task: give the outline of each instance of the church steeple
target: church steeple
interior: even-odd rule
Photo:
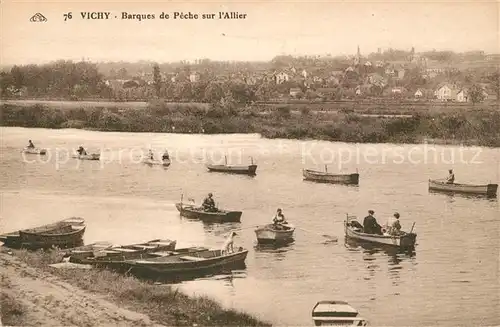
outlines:
[[[360,48],[358,44],[357,48],[357,52],[354,62],[355,65],[359,65],[361,62],[361,57]]]

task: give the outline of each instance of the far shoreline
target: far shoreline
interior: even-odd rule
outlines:
[[[337,142],[351,144],[425,144],[467,146],[477,146],[493,148],[500,147],[500,110],[488,110],[454,111],[450,113],[415,113],[409,116],[401,116],[389,117],[385,114],[368,114],[358,111],[328,112],[312,111],[307,107],[302,107],[299,112],[290,105],[280,106],[271,110],[265,107],[251,106],[240,108],[193,104],[177,105],[161,101],[150,103],[143,111],[133,107],[78,107],[61,109],[56,107],[37,104],[30,106],[0,103],[2,116],[1,127],[18,127],[56,129],[75,129],[91,131],[112,132],[186,134],[212,135],[245,134],[255,134],[264,139],[272,139]]]
[[[197,133],[186,133],[164,132],[138,132],[118,131],[114,131],[80,128],[55,128],[35,127],[13,126],[8,126],[0,125],[0,128],[20,128],[31,129],[54,130],[69,130],[93,132],[112,133],[118,133],[157,134],[162,134],[184,136],[182,135],[204,136],[208,136],[212,137],[237,135],[240,136],[253,135],[257,136],[261,139],[267,140],[311,142],[319,142],[334,143],[350,145],[364,145],[368,144],[377,145],[391,145],[395,146],[412,145],[418,146],[419,145],[438,145],[442,146],[473,147],[478,147],[492,149],[499,148],[500,146],[488,146],[478,145],[477,142],[471,142],[467,143],[459,140],[437,139],[424,139],[420,142],[414,143],[405,143],[383,142],[379,143],[359,142],[335,141],[308,138],[302,139],[278,138],[268,138],[263,136],[259,133],[215,133],[211,134]]]

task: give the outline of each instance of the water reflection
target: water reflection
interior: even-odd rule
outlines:
[[[359,190],[359,184],[350,184],[334,183],[314,181],[306,180],[304,179],[303,181],[308,184],[313,184],[330,185],[333,187],[337,186],[339,187],[343,187],[349,190],[350,191],[354,191],[358,192]]]
[[[392,281],[392,285],[398,286],[401,278],[400,274],[403,268],[402,263],[405,260],[415,258],[416,254],[415,249],[401,249],[396,247],[388,246],[346,238],[345,239],[345,246],[348,251],[357,252],[361,252],[363,256],[363,260],[365,261],[369,276],[364,278],[366,281],[375,278],[376,272],[381,271],[380,263],[382,258],[379,254],[383,254],[387,259],[388,276]]]
[[[257,251],[255,252],[272,253],[281,253],[286,252],[293,249],[294,241],[295,240],[292,240],[287,243],[266,244],[262,244],[258,243],[253,248]]]
[[[237,222],[219,223],[202,222],[204,231],[209,234],[213,234],[215,236],[221,236],[223,237],[228,235],[231,231],[235,231],[238,232],[238,230],[242,230],[241,227],[241,223]]]

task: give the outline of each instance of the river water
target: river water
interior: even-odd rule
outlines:
[[[463,326],[500,324],[499,254],[500,250],[500,213],[498,200],[428,193],[427,179],[446,177],[448,168],[454,168],[457,182],[478,183],[499,182],[500,149],[421,145],[362,145],[311,141],[267,140],[255,135],[201,135],[106,133],[92,131],[1,128],[1,208],[0,231],[9,231],[38,225],[71,216],[81,216],[87,220],[86,243],[103,240],[119,243],[140,242],[155,238],[177,239],[179,246],[201,245],[219,247],[230,228],[242,228],[234,243],[249,249],[245,270],[184,283],[179,286],[185,292],[213,297],[225,306],[244,310],[277,325],[311,325],[311,309],[317,301],[327,299],[346,300],[374,325],[422,326],[427,325]],[[374,209],[379,222],[383,222],[396,211],[400,212],[403,229],[409,230],[414,222],[418,245],[414,254],[395,253],[354,243],[346,243],[343,234],[343,222],[346,213],[364,216],[369,209]],[[200,202],[208,192],[213,192],[219,207],[243,210],[242,224],[209,225],[180,218],[173,204],[183,195]],[[297,230],[295,243],[279,249],[255,248],[256,238],[251,226],[268,223],[278,207],[282,207],[289,222],[309,231]],[[302,181],[301,169],[307,167],[323,169],[323,162],[330,162],[329,171],[360,171],[360,187],[318,184]],[[224,162],[225,155],[229,163],[248,162],[252,156],[259,166],[255,178],[206,172],[204,161]],[[140,165],[141,155],[151,148],[159,154],[167,146],[174,162],[169,169]],[[102,160],[97,162],[69,159],[67,154],[80,145],[102,153]],[[24,156],[19,152],[31,138],[35,145],[49,149],[46,157]],[[338,237],[338,242],[329,242],[319,233]]]

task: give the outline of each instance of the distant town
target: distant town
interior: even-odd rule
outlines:
[[[84,60],[77,62],[63,60],[41,65],[27,65],[4,68],[1,73],[1,97],[5,99],[17,99],[36,98],[77,100],[104,99],[116,101],[146,101],[157,98],[175,102],[198,102],[213,103],[231,101],[235,103],[306,101],[314,102],[365,99],[398,99],[408,101],[469,102],[496,102],[500,97],[499,74],[500,55],[475,51],[460,53],[441,51],[416,52],[414,48],[406,50],[387,49],[364,55],[359,46],[354,56],[308,56],[296,57],[284,55],[278,56],[268,62],[224,62],[205,59],[160,64],[144,61],[134,63],[120,62],[94,63]]]

